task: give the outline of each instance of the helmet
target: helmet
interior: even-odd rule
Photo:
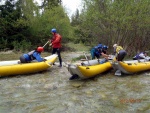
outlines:
[[[102,44],[98,44],[97,48],[98,47],[100,49],[104,46]]]
[[[103,45],[102,44],[98,44],[98,45],[93,48],[99,49],[102,49]]]
[[[50,32],[56,33],[56,29],[54,28],[50,30],[52,31]]]
[[[109,49],[108,48],[108,46],[104,45],[103,48],[105,50]]]
[[[117,45],[118,44],[114,44],[113,47],[116,47]]]
[[[43,52],[44,50],[44,48],[42,47],[38,47],[37,50],[39,52]]]

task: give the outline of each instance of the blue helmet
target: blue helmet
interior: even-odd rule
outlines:
[[[104,45],[102,49],[107,50],[108,48],[108,46]]]
[[[54,28],[50,30],[52,31],[50,32],[56,33],[56,29]]]
[[[99,45],[95,46],[96,49],[102,49],[103,45],[101,44],[97,44]]]
[[[98,47],[100,49],[102,49],[103,45],[102,44],[98,44],[97,48]]]

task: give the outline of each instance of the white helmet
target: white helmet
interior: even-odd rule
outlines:
[[[117,45],[118,44],[114,44],[113,47],[116,47]]]

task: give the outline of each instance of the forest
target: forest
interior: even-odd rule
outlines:
[[[51,30],[52,28],[56,28],[59,33],[63,36],[63,41],[62,39],[64,45],[69,42],[77,43],[81,43],[86,46],[90,46],[92,47],[100,43],[108,45],[111,50],[114,43],[122,46],[127,52],[129,56],[140,51],[145,51],[145,50],[149,51],[150,47],[149,48],[150,38],[150,0],[82,0],[82,9],[79,13],[79,9],[76,9],[76,12],[71,17],[69,17],[65,8],[62,4],[62,0],[43,0],[41,6],[32,0],[1,0],[0,3],[0,50],[2,51],[7,49],[12,50],[21,51],[25,51],[35,47],[44,45],[52,37]],[[65,45],[63,48],[67,48]],[[4,3],[1,2],[4,1]]]

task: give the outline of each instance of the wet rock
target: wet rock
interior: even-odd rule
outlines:
[[[71,96],[72,100],[76,101],[77,100],[78,100],[77,96],[72,96],[72,98]]]
[[[93,94],[92,91],[87,91],[86,94],[88,95],[92,95]]]
[[[74,87],[78,88],[82,86],[82,84],[80,83],[72,83],[71,85]]]
[[[143,110],[143,112],[149,110],[150,110],[150,104],[147,104],[146,106],[138,108],[139,109],[137,110],[142,112]]]
[[[37,112],[43,109],[48,108],[48,106],[42,105],[38,106],[37,106],[33,108],[32,113]]]
[[[105,93],[101,92],[98,94],[104,99],[106,99],[107,98]]]

